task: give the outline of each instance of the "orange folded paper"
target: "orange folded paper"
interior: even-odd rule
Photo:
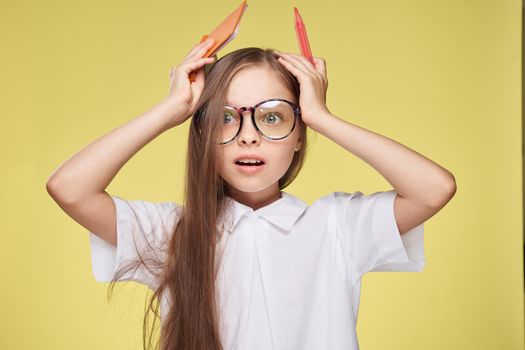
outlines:
[[[248,5],[247,5],[246,1],[242,1],[241,5],[235,10],[220,24],[208,35],[204,35],[201,39],[200,43],[204,42],[207,38],[211,37],[215,40],[213,45],[206,53],[203,57],[210,57],[214,55],[234,38],[237,34],[239,29],[240,21],[244,12]],[[195,82],[195,72],[191,72],[189,76],[190,82]]]

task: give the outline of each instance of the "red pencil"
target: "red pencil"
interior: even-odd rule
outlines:
[[[311,51],[304,23],[299,13],[298,9],[294,6],[295,27],[297,38],[302,55],[305,56],[315,67],[315,63]]]

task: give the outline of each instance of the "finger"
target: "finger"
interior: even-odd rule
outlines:
[[[211,45],[214,41],[214,39],[212,38],[208,38],[202,42],[199,43],[194,46],[187,56],[189,56],[194,55],[197,51],[203,47]]]
[[[320,57],[314,57],[314,60],[316,64],[316,69],[321,75],[326,85],[327,83],[328,85],[327,72],[326,67],[326,63],[324,59]]]
[[[306,57],[292,54],[288,53],[283,53],[279,52],[282,56],[283,57],[290,61],[295,63],[295,64],[300,66],[301,68],[307,72],[316,72],[315,68],[311,63]]]
[[[203,65],[202,67],[196,70],[195,73],[196,74],[195,79],[195,83],[199,85],[203,85],[204,84],[205,76],[205,69]]]
[[[286,67],[299,81],[301,84],[302,78],[307,73],[302,70],[294,65],[294,64],[286,60],[282,57],[280,57],[279,56],[278,61]]]
[[[214,57],[204,57],[197,60],[190,62],[185,63],[181,65],[180,66],[180,70],[185,73],[182,75],[187,75],[196,70],[208,64],[212,63],[215,59]]]
[[[316,64],[316,69],[325,77],[327,77],[326,63],[324,59],[320,57],[314,57],[314,60]]]
[[[305,56],[286,53],[283,55],[289,60],[297,64],[301,64],[311,77],[322,80],[327,85],[326,69],[324,61],[321,57],[321,59],[323,62],[319,64],[319,68],[316,62],[320,61],[315,59],[317,58],[313,58],[316,63],[315,67]]]
[[[215,60],[214,59],[213,57],[208,57],[206,58],[202,58],[195,61],[185,63],[178,66],[174,73],[174,78],[172,78],[176,80],[183,79],[188,79],[188,75],[193,71],[195,71],[207,64],[211,63]]]
[[[192,56],[195,52],[196,51],[198,50],[200,46],[202,46],[203,43],[198,43],[200,44],[195,45],[188,53],[185,57],[185,59],[186,59]]]
[[[278,59],[279,61],[284,63],[288,63],[288,66],[292,66],[296,68],[297,72],[302,74],[305,75],[311,75],[311,72],[302,64],[301,63],[291,59],[289,56],[285,55],[281,55]]]
[[[195,56],[199,53],[201,52],[200,57],[212,46],[214,42],[214,38],[208,38],[203,42],[196,45],[189,53],[186,57],[184,61],[188,61],[190,57],[191,58]]]

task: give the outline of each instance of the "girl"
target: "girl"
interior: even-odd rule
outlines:
[[[154,290],[144,322],[144,348],[148,312],[152,311],[161,321],[160,347],[167,349],[359,349],[356,328],[362,275],[370,271],[421,271],[425,264],[423,245],[423,223],[441,209],[454,195],[456,188],[453,175],[432,161],[394,141],[345,121],[331,114],[326,106],[327,75],[324,59],[315,57],[315,66],[301,56],[256,48],[244,48],[223,56],[205,75],[205,70],[215,59],[202,57],[212,43],[211,39],[194,47],[172,73],[169,96],[150,110],[90,144],[56,170],[47,183],[47,190],[64,211],[89,231],[93,272],[97,281],[137,281]],[[130,200],[110,195],[104,190],[120,169],[137,151],[164,131],[179,125],[191,116],[184,204]],[[310,206],[295,196],[283,191],[297,176],[305,159],[308,127],[322,134],[370,164],[393,186],[392,190],[364,195],[360,192],[333,192],[318,199]],[[196,81],[191,84],[187,76],[196,71]]]

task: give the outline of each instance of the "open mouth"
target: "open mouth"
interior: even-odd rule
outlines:
[[[259,160],[249,161],[240,160],[235,162],[235,164],[242,166],[251,167],[256,167],[264,165],[264,162]]]

